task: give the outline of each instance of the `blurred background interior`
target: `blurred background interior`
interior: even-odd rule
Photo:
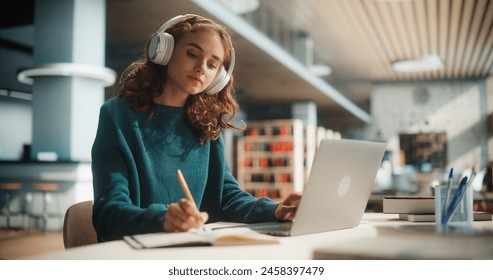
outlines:
[[[318,143],[322,138],[367,140],[387,143],[387,149],[366,211],[381,211],[382,196],[395,194],[432,195],[434,187],[446,181],[450,169],[454,168],[454,181],[476,169],[478,175],[473,183],[476,209],[492,212],[493,113],[493,1],[485,0],[144,0],[18,0],[4,4],[0,12],[0,206],[0,258],[15,258],[3,244],[27,244],[17,236],[54,236],[55,249],[64,249],[60,234],[66,209],[74,203],[92,199],[92,187],[90,150],[97,126],[99,108],[106,99],[110,98],[122,72],[129,63],[142,56],[147,42],[165,21],[177,15],[191,13],[206,16],[224,24],[231,32],[236,53],[235,88],[242,109],[239,118],[248,123],[245,132],[226,131],[224,136],[231,166],[242,187],[254,195],[280,199],[292,190],[303,190]]]

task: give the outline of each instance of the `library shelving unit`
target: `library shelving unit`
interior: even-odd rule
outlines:
[[[267,196],[275,200],[280,200],[284,198],[293,191],[302,191],[305,181],[305,164],[306,160],[304,154],[306,148],[304,138],[304,125],[302,121],[297,119],[284,119],[280,120],[252,121],[247,123],[247,127],[243,136],[239,137],[237,147],[238,156],[237,157],[237,175],[240,186],[253,195],[257,197]]]

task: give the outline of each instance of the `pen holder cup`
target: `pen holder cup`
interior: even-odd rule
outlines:
[[[437,186],[435,189],[435,215],[436,231],[439,233],[468,234],[472,234],[473,228],[473,193],[471,187],[464,189],[464,194],[461,196],[457,186],[451,186],[449,194],[447,195],[447,186]]]

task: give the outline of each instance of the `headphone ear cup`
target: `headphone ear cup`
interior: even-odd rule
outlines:
[[[169,62],[171,58],[174,48],[175,42],[174,38],[171,34],[167,33],[164,33],[163,41],[165,41],[165,44],[163,52],[164,53],[163,56],[162,62],[158,64],[164,65],[167,65]]]
[[[168,64],[171,58],[173,52],[174,46],[174,38],[171,34],[167,33],[163,33],[161,34],[156,34],[152,39],[149,46],[148,56],[151,61],[157,64],[164,66]]]
[[[212,95],[217,93],[223,89],[226,86],[230,79],[230,76],[223,66],[222,65],[218,73],[214,79],[211,83],[205,90],[206,94]]]

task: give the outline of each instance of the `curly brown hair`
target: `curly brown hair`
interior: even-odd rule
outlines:
[[[224,128],[230,128],[241,130],[245,129],[234,124],[233,120],[239,109],[239,105],[234,96],[233,83],[233,77],[231,76],[229,82],[221,91],[216,94],[210,95],[204,92],[196,95],[190,95],[186,101],[185,108],[188,121],[198,135],[200,143],[203,145],[207,139],[217,140]],[[147,112],[149,122],[153,117],[157,105],[153,99],[161,94],[166,82],[163,78],[166,74],[167,66],[158,65],[149,60],[148,56],[145,56],[129,65],[123,72],[120,82],[115,91],[115,95],[126,100],[134,111],[141,112]],[[198,16],[190,16],[168,28],[166,32],[172,35],[176,41],[178,40],[188,32],[194,32],[198,30],[207,29],[212,30],[218,33],[225,49],[225,56],[223,65],[227,70],[231,62],[230,48],[231,44],[231,39],[225,27],[209,19]],[[145,52],[147,54],[147,48]]]

